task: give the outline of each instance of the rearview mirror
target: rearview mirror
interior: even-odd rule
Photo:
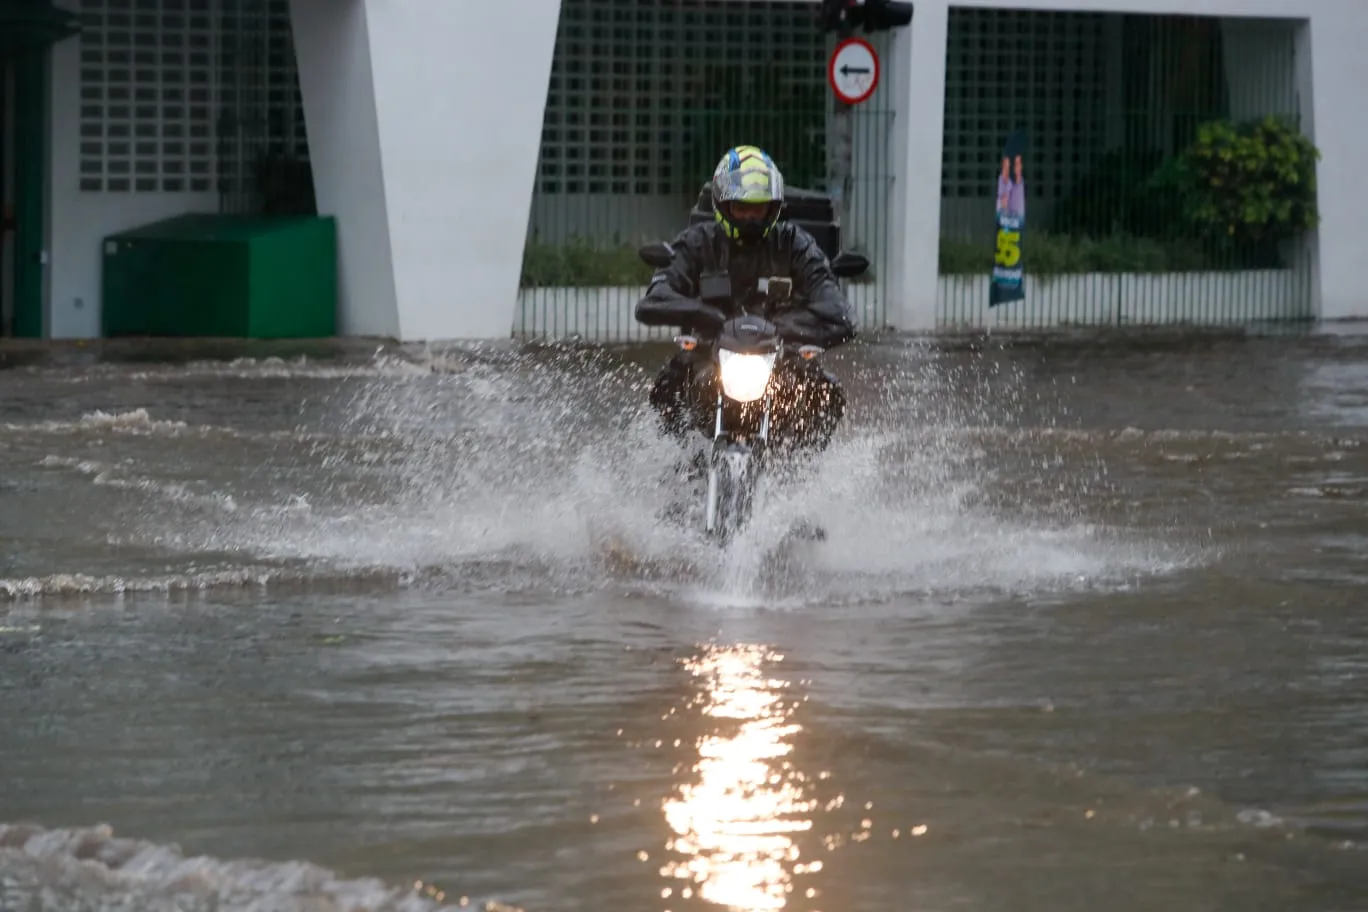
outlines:
[[[638,247],[638,255],[645,263],[657,268],[666,268],[672,263],[674,254],[673,250],[669,244],[662,242],[653,242]]]
[[[834,258],[831,264],[833,272],[838,278],[853,278],[866,272],[870,264],[868,258],[861,254],[852,252],[842,252]]]

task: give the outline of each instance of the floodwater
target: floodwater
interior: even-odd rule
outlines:
[[[543,910],[1233,910],[1368,910],[1368,336],[1341,333],[884,341],[831,355],[852,396],[850,422],[811,474],[774,493],[751,532],[724,555],[659,522],[670,456],[641,409],[660,349],[478,347],[115,345],[0,349],[0,910],[376,910],[495,904]],[[778,545],[790,522],[818,516],[830,539],[801,551]]]

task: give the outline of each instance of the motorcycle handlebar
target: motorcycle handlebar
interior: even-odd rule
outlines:
[[[811,360],[826,352],[823,347],[809,344],[805,344],[792,348],[786,345],[782,350],[782,354],[797,357],[803,360]],[[694,351],[701,345],[706,345],[711,343],[706,343],[697,336],[690,334],[680,334],[673,339],[683,351]]]

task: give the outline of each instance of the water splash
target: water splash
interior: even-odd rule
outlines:
[[[851,421],[831,447],[793,481],[775,484],[749,530],[725,552],[704,543],[697,534],[661,520],[666,507],[682,494],[668,480],[679,451],[659,435],[645,403],[650,373],[603,350],[552,350],[493,358],[419,387],[377,381],[346,404],[350,432],[394,445],[375,457],[386,493],[368,509],[311,518],[311,524],[280,530],[272,545],[282,554],[451,568],[466,560],[493,559],[554,576],[563,586],[604,581],[605,558],[618,575],[649,581],[664,590],[796,602],[856,600],[916,592],[1089,584],[1167,568],[1166,559],[1144,543],[1127,543],[1063,510],[1068,521],[1052,525],[1016,518],[990,506],[985,492],[996,471],[989,453],[963,432],[992,407],[1000,413],[1018,392],[1012,378],[986,373],[977,384],[924,361],[854,370]],[[800,519],[816,520],[829,531],[827,543],[790,550],[781,545]],[[334,470],[346,470],[346,456],[328,462]]]
[[[237,553],[261,561],[312,566],[321,577],[365,573],[504,588],[591,588],[629,584],[724,604],[829,604],[925,593],[1109,584],[1180,565],[1183,557],[1092,524],[1077,504],[1088,483],[1085,477],[1051,478],[1050,498],[1003,496],[1026,473],[1054,471],[1047,453],[1036,465],[1012,451],[1031,436],[1011,430],[1012,411],[1023,399],[1021,380],[989,366],[945,368],[922,351],[872,345],[846,362],[832,359],[852,395],[847,423],[831,446],[794,479],[771,484],[750,528],[724,552],[662,518],[671,502],[694,495],[675,484],[676,445],[661,437],[645,400],[653,371],[620,350],[502,346],[476,351],[424,348],[417,369],[395,369],[388,353],[384,369],[334,393],[324,414],[286,439],[275,431],[258,434],[274,448],[293,447],[279,460],[314,466],[307,477],[230,490],[162,477],[152,468],[53,454],[45,464],[84,473],[98,484],[159,499],[139,520],[147,538],[182,551]],[[159,433],[185,447],[202,447],[231,434],[161,421],[144,409],[124,415],[90,414],[78,427],[127,434]],[[825,543],[788,547],[787,534],[799,520],[815,521],[829,532]],[[985,446],[985,427],[998,435]]]
[[[225,861],[209,857],[185,857],[177,847],[115,836],[108,825],[74,829],[44,829],[36,826],[0,824],[0,909],[63,910],[178,910],[182,912],[243,912],[267,909],[285,912],[442,912],[469,906],[469,897],[450,896],[435,887],[404,889],[373,879],[346,879],[325,868],[305,862],[272,863],[258,860]],[[493,900],[482,907],[488,912],[519,912]]]

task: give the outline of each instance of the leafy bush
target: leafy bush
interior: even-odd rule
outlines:
[[[1041,276],[1095,273],[1134,273],[1147,274],[1210,271],[1231,268],[1230,260],[1193,243],[1116,235],[1100,238],[1040,232],[1028,234],[1022,243],[1027,276]],[[639,259],[634,245],[622,244],[599,246],[578,238],[558,247],[532,240],[526,247],[522,273],[522,287],[645,287],[654,271]],[[993,268],[994,248],[991,243],[974,243],[942,237],[939,253],[940,275],[988,275]],[[876,280],[874,268],[852,281],[861,284]]]
[[[640,260],[636,246],[625,244],[598,245],[577,236],[562,246],[550,245],[531,239],[525,247],[521,279],[521,287],[645,287],[655,270]],[[872,265],[868,272],[850,281],[859,284],[869,283],[875,279]]]
[[[1229,244],[1263,247],[1286,240],[1318,224],[1315,167],[1321,153],[1294,125],[1271,115],[1259,120],[1238,123],[1226,120],[1208,122],[1199,128],[1197,138],[1183,153],[1165,162],[1149,183],[1155,191],[1176,190],[1182,199],[1184,218],[1199,235]]]
[[[1212,120],[1197,125],[1191,142],[1176,155],[1161,156],[1158,150],[1127,147],[1110,151],[1095,163],[1052,211],[1047,229],[1053,234],[1071,234],[1099,238],[1148,238],[1169,247],[1180,242],[1205,249],[1212,260],[1220,260],[1224,268],[1272,268],[1285,265],[1280,245],[1316,223],[1315,163],[1320,154],[1294,125],[1274,117],[1246,121]],[[1141,255],[1145,242],[1129,241],[1125,259]],[[1032,247],[1040,245],[1039,236],[1031,234]],[[1097,241],[1106,247],[1118,241]]]

